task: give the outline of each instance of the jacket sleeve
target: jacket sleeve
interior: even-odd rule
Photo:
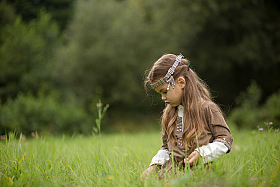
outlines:
[[[231,134],[230,130],[220,110],[214,105],[210,105],[207,109],[206,115],[209,116],[207,118],[209,128],[212,134],[213,140],[213,142],[220,142],[222,143],[228,148],[227,153],[230,152],[232,146],[233,138]]]
[[[227,153],[228,149],[226,145],[220,142],[213,142],[211,143],[210,143],[201,147],[194,149],[199,152],[200,155],[203,159],[203,163],[205,164],[209,162],[211,162],[216,159],[222,156]]]
[[[211,104],[206,107],[206,112],[205,112],[207,123],[212,135],[212,141],[206,145],[204,145],[200,147],[195,149],[195,150],[199,152],[200,156],[203,158],[203,162],[206,163],[211,162],[229,152],[230,152],[233,140],[230,130],[221,112],[217,107],[216,105],[212,104]]]

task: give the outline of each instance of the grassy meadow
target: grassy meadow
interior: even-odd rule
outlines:
[[[170,175],[158,181],[156,174],[148,179],[140,180],[141,173],[148,167],[152,158],[157,152],[161,145],[161,134],[158,132],[152,132],[128,134],[102,134],[102,136],[90,136],[86,137],[79,135],[69,137],[63,136],[59,137],[43,136],[38,135],[31,138],[25,138],[23,135],[18,138],[14,138],[12,133],[8,139],[0,140],[0,186],[108,186],[187,186],[229,186],[280,186],[280,134],[277,130],[267,127],[260,131],[241,131],[231,128],[234,139],[234,143],[231,152],[216,160],[208,171],[204,170],[199,164],[195,170],[188,170],[184,173],[177,173],[177,175]]]

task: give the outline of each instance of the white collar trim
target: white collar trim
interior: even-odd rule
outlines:
[[[180,105],[176,108],[178,108],[178,116],[183,118],[183,113],[184,109],[182,105]]]

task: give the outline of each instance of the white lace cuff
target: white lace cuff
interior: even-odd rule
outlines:
[[[165,149],[163,150],[159,150],[157,154],[153,157],[151,162],[150,165],[150,166],[154,164],[160,165],[164,165],[169,159],[169,151]]]
[[[195,149],[195,150],[199,152],[200,155],[203,159],[204,164],[210,162],[211,162],[216,159],[222,156],[227,153],[228,149],[228,147],[224,144],[220,142],[214,142],[203,146]]]

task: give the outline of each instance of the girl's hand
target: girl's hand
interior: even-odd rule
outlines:
[[[188,157],[187,159],[184,159],[184,163],[189,164],[190,166],[194,166],[193,165],[198,163],[199,159],[199,155],[200,156],[198,152],[199,151],[193,151]]]
[[[142,179],[143,180],[145,176],[147,178],[148,177],[153,173],[155,173],[159,171],[160,167],[160,165],[153,165],[151,166],[145,170],[141,176],[141,180],[143,183]]]

